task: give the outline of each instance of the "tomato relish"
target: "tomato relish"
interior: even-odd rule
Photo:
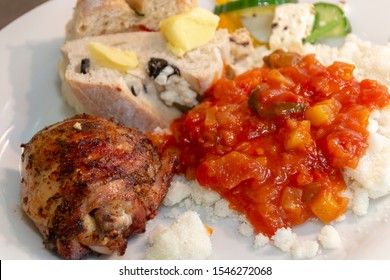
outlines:
[[[264,58],[264,66],[253,69],[231,80],[224,78],[216,82],[205,95],[204,99],[200,104],[184,114],[171,124],[172,136],[152,135],[152,139],[161,151],[177,152],[180,162],[179,171],[191,179],[195,179],[203,186],[216,191],[229,202],[231,208],[245,214],[257,232],[272,236],[278,228],[298,225],[313,217],[318,217],[323,223],[328,223],[345,213],[349,201],[342,193],[347,189],[341,170],[346,167],[355,168],[367,147],[369,113],[374,109],[379,109],[389,104],[389,94],[386,87],[373,80],[358,81],[353,75],[354,65],[336,62],[326,68],[312,55],[301,56],[292,52],[276,51]]]

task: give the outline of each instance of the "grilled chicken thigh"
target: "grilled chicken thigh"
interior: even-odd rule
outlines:
[[[160,160],[156,150],[149,140],[139,131],[118,125],[101,118],[84,115],[78,115],[62,122],[50,126],[40,131],[27,143],[23,144],[22,165],[22,203],[24,211],[34,222],[43,236],[45,246],[67,259],[80,259],[92,252],[107,254],[115,252],[119,255],[125,254],[128,237],[145,231],[146,221],[154,217],[167,191],[176,166],[176,160],[170,156],[166,156]]]

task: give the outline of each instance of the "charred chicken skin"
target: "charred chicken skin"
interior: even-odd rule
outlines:
[[[43,236],[45,246],[66,259],[80,259],[92,252],[103,254],[110,254],[115,252],[119,255],[124,255],[127,245],[127,240],[131,236],[145,231],[146,222],[155,216],[169,186],[176,167],[176,159],[167,155],[160,159],[156,149],[146,137],[137,130],[118,125],[105,119],[86,115],[78,115],[59,123],[54,124],[40,131],[27,143],[22,145],[22,203],[24,211],[33,221]]]

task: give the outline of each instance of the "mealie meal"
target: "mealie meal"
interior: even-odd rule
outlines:
[[[322,248],[338,249],[342,242],[333,224],[342,220],[348,210],[358,216],[367,214],[370,199],[377,199],[390,193],[388,170],[390,166],[390,124],[389,65],[381,62],[390,56],[390,48],[357,39],[343,10],[346,1],[338,5],[322,2],[311,4],[295,1],[217,0],[214,12],[198,7],[196,1],[175,0],[171,1],[105,0],[97,4],[91,0],[78,0],[72,18],[66,26],[66,37],[61,49],[63,57],[59,69],[63,99],[78,112],[75,116],[42,129],[28,143],[22,144],[22,207],[42,234],[46,247],[66,259],[80,259],[92,254],[125,254],[129,237],[145,232],[148,222],[157,215],[160,206],[187,208],[183,214],[171,214],[177,219],[170,227],[158,226],[150,233],[145,259],[207,259],[212,253],[212,220],[221,217],[238,218],[242,223],[241,234],[253,236],[255,249],[270,244],[298,259],[314,258]],[[303,241],[293,232],[295,227],[311,220],[317,220],[324,224],[316,240]],[[193,205],[206,209],[212,217],[205,225]],[[330,38],[341,38],[343,42],[338,47],[327,44]]]

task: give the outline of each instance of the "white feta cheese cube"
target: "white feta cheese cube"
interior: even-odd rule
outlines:
[[[269,42],[271,50],[273,50],[282,48],[289,51],[301,52],[303,48],[303,39],[307,37],[310,34],[313,27],[315,18],[314,7],[311,3],[302,3],[296,4],[290,3],[292,4],[284,4],[276,7],[274,19],[272,25],[272,31]]]

